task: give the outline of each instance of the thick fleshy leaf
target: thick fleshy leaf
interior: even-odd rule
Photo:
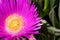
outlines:
[[[49,33],[50,33],[54,35],[59,36],[60,34],[60,29],[58,29],[54,27],[47,27]]]
[[[49,4],[49,0],[44,0],[44,11],[47,10],[48,4]]]
[[[55,2],[55,0],[50,0],[50,7],[52,8],[54,6]]]
[[[54,6],[51,10],[49,14],[49,17],[51,21],[53,26],[57,28],[60,28],[59,26],[59,22],[58,22],[56,14],[54,10],[54,8],[57,6]]]
[[[55,27],[54,17],[55,19],[54,15],[55,16],[54,12],[55,14],[54,9],[55,8],[52,8],[49,14],[49,17],[51,21],[53,26]]]
[[[58,13],[59,19],[60,22],[60,0],[59,2],[59,6],[58,11],[59,9]]]
[[[60,40],[60,38],[58,39],[59,40]]]

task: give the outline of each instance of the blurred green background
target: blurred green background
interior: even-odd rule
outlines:
[[[39,35],[35,35],[35,36],[37,39],[38,40],[60,40],[60,0],[32,0],[32,4],[34,2],[36,6],[38,9],[39,15],[42,19],[41,25],[42,24],[43,24],[41,29],[40,30],[40,34]]]

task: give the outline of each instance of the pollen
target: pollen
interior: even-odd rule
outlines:
[[[16,33],[20,31],[22,28],[24,24],[23,19],[20,15],[14,14],[11,15],[6,18],[6,27],[8,30],[8,32],[12,33]]]

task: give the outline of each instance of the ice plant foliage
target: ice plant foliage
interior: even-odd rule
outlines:
[[[19,40],[19,37],[23,36],[28,38],[32,36],[29,35],[34,34],[39,34],[38,28],[39,30],[41,28],[40,21],[41,23],[41,19],[38,15],[37,8],[36,8],[34,3],[31,4],[31,0],[1,0],[0,3],[1,1],[0,6],[0,38],[4,39],[5,40],[12,40],[13,38],[17,38]]]

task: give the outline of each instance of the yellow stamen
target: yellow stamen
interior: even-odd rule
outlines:
[[[22,17],[16,14],[15,14],[8,16],[6,19],[6,28],[10,31],[8,32],[15,33],[19,32],[22,28],[23,24],[24,24],[23,19]]]

